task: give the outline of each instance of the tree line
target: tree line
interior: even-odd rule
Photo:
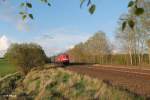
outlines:
[[[149,47],[146,51],[140,52],[134,51],[139,49],[134,48],[133,46],[131,50],[133,50],[131,53],[130,48],[126,48],[126,45],[128,46],[128,44],[122,46],[124,46],[124,48],[121,48],[121,50],[117,52],[114,50],[114,46],[108,39],[105,33],[100,31],[96,33],[85,42],[84,43],[80,43],[74,46],[75,47],[67,51],[68,55],[69,54],[71,62],[74,63],[86,63],[99,64],[103,64],[120,65],[146,65],[150,64],[150,39],[148,42],[149,44],[145,44],[145,46]],[[123,43],[122,41],[121,44]],[[118,41],[120,41],[119,39]],[[117,42],[116,44],[118,44]]]
[[[69,50],[68,49],[68,53],[73,62],[86,63],[90,63],[109,64],[113,64],[132,65],[139,65],[150,64],[150,2],[147,0],[139,0],[137,4],[138,7],[140,7],[144,8],[145,13],[137,17],[133,8],[129,10],[127,14],[123,14],[120,18],[122,20],[119,20],[118,27],[115,34],[115,38],[117,42],[116,44],[112,44],[108,39],[106,36],[106,33],[100,31],[96,33],[95,34],[95,35],[89,38],[85,43],[81,43],[75,46],[73,49]],[[131,24],[128,24],[126,22],[126,26],[123,31],[122,28],[122,24],[124,24],[124,19],[132,19],[127,22]],[[113,45],[115,45],[115,47],[119,45],[120,50],[116,53],[114,53],[114,51],[116,48],[115,49]],[[134,26],[133,27],[133,28],[130,27]]]

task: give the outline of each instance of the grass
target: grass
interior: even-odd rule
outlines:
[[[109,86],[103,82],[103,81],[91,78],[87,76],[81,75],[74,73],[65,70],[60,68],[55,68],[57,69],[46,69],[40,70],[42,69],[37,70],[33,70],[27,75],[23,81],[23,88],[22,92],[17,92],[16,90],[15,94],[19,94],[18,95],[23,92],[28,95],[32,97],[33,100],[35,99],[40,100],[60,100],[64,99],[71,100],[82,100],[80,99],[87,100],[144,100],[144,98],[138,97],[134,95],[127,92],[128,91],[119,90],[113,87]],[[21,90],[22,87],[19,87],[15,89],[17,90]]]
[[[6,98],[2,96],[5,94],[11,94],[14,89],[16,88],[17,84],[17,82],[21,80],[22,77],[21,74],[17,73],[13,74],[11,74],[11,75],[6,77],[2,80],[0,80],[0,92],[1,96],[0,94],[0,100],[6,100]]]
[[[123,90],[118,89],[114,87],[110,86],[102,81],[97,79],[91,78],[87,76],[78,74],[68,71],[65,70],[61,68],[53,68],[47,69],[34,69],[29,72],[26,76],[21,78],[17,76],[13,76],[8,78],[1,82],[0,83],[0,93],[8,93],[16,95],[18,100],[22,100],[22,98],[24,98],[23,100],[28,100],[27,97],[31,100],[145,100],[145,98],[140,96],[136,96],[133,94]]]
[[[16,67],[13,65],[8,63],[8,61],[4,59],[0,59],[0,77],[2,77],[8,74],[10,74],[16,72]]]

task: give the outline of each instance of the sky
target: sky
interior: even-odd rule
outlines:
[[[30,20],[24,21],[21,18],[18,13],[20,9],[19,6],[21,0],[20,1],[16,0],[6,0],[5,2],[1,2],[1,0],[0,1],[0,55],[1,57],[10,45],[12,43],[19,43],[28,42],[26,43],[32,42],[36,43],[42,46],[48,56],[50,56],[64,51],[72,47],[76,44],[85,41],[97,31],[101,31],[105,32],[109,39],[113,41],[116,29],[118,24],[119,18],[122,14],[126,13],[128,9],[127,6],[129,1],[127,0],[93,0],[93,3],[95,3],[97,7],[96,12],[92,15],[89,14],[87,9],[86,4],[81,8],[80,7],[80,0],[52,0],[51,4],[53,5],[50,7],[46,6],[46,5],[41,3],[37,0],[32,0],[33,2],[33,9],[28,11],[34,14],[34,20]]]

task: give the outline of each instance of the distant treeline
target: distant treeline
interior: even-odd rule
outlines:
[[[69,50],[68,49],[68,53],[70,57],[71,62],[76,63],[85,63],[102,64],[120,65],[148,65],[150,63],[149,54],[145,53],[143,54],[135,53],[137,54],[133,53],[131,55],[126,52],[122,53],[122,54],[119,52],[114,53],[113,51],[114,49],[111,44],[108,40],[104,32],[97,32],[95,35],[90,38],[84,43],[77,44],[75,47]]]
[[[133,64],[130,63],[130,58],[128,54],[120,54],[110,55],[112,54],[108,55],[99,56],[97,55],[98,56],[90,55],[86,55],[82,56],[78,55],[77,57],[77,55],[73,55],[70,53],[69,52],[70,58],[72,63],[84,63],[99,64],[103,64],[118,65],[148,65],[150,64],[149,61],[149,55],[147,54],[142,55],[143,57],[141,62],[139,62],[138,55],[132,55],[133,59]]]

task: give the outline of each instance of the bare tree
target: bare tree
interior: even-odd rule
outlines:
[[[109,61],[106,60],[108,59],[103,59],[107,57],[104,57],[111,53],[111,51],[108,40],[104,32],[99,31],[99,32],[96,33],[91,37],[84,43],[81,43],[77,45],[71,50],[69,52],[70,55],[74,57],[74,59],[78,62],[82,62],[95,63],[99,63],[103,64]]]
[[[150,63],[150,38],[147,42],[149,49],[149,65]]]
[[[145,52],[146,54],[146,51],[145,51],[147,47],[146,43],[150,30],[149,31],[150,27],[150,2],[147,0],[138,0],[138,2],[137,6],[140,8],[144,8],[145,13],[139,16],[137,16],[134,14],[135,10],[133,9],[129,9],[128,15],[127,13],[124,17],[123,15],[123,19],[130,19],[126,24],[125,22],[126,26],[126,27],[123,32],[121,29],[121,27],[119,27],[119,33],[118,31],[116,37],[119,38],[119,41],[123,41],[122,43],[124,47],[125,50],[124,51],[129,54],[130,59],[130,63],[131,65],[136,64],[136,65],[139,64],[143,63],[143,57]],[[129,27],[133,27],[132,29]]]

